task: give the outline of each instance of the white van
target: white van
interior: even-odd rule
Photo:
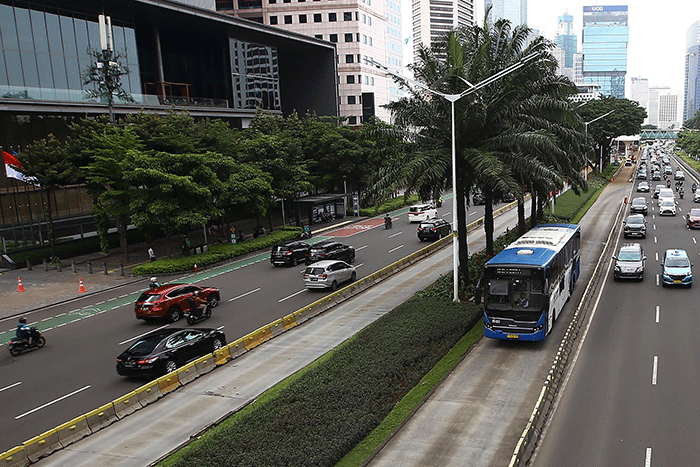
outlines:
[[[433,218],[437,218],[438,214],[437,210],[431,203],[427,203],[413,205],[409,208],[408,217],[409,222],[413,223],[416,222],[422,222]]]
[[[659,191],[658,199],[659,207],[663,199],[670,199],[675,202],[675,195],[672,189],[670,188],[661,188]]]

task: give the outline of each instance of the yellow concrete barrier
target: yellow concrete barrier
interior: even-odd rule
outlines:
[[[142,407],[141,406],[138,400],[138,396],[136,395],[135,391],[133,391],[112,401],[117,417],[121,419],[132,413]]]
[[[272,335],[269,326],[265,326],[245,336],[244,337],[244,344],[247,350],[251,350],[264,342],[270,339]]]
[[[269,328],[271,332],[271,336],[274,337],[284,332],[287,328],[285,327],[284,320],[283,318],[282,318],[270,323]]]
[[[164,395],[160,390],[159,384],[157,380],[154,380],[138,388],[133,392],[135,392],[142,407],[143,407],[155,401]]]
[[[62,448],[55,428],[54,428],[35,437],[23,443],[24,450],[29,460],[33,463],[37,462],[41,458],[46,456]]]
[[[158,382],[161,393],[164,395],[176,389],[180,385],[178,377],[177,372],[172,372],[174,373],[169,373],[163,376],[157,380]]]
[[[17,446],[0,454],[0,466],[5,467],[25,467],[30,465],[30,461],[27,456],[25,451],[24,446]]]
[[[180,384],[184,385],[196,379],[199,375],[193,361],[188,364],[177,370],[177,376]]]
[[[294,314],[291,314],[286,316],[283,319],[285,329],[290,329],[298,325],[297,324]]]
[[[93,433],[109,425],[118,419],[113,405],[111,402],[85,414],[86,419],[89,427]]]
[[[216,367],[216,357],[212,354],[208,354],[197,359],[193,362],[199,374],[202,375],[211,371]],[[219,350],[224,350],[223,348]]]
[[[249,350],[245,348],[245,344],[243,342],[243,337],[232,342],[221,350],[226,350],[229,358],[235,358],[242,355]],[[219,362],[219,356],[217,353],[216,358],[216,365],[222,365]],[[226,360],[224,363],[229,360]]]
[[[64,448],[73,443],[91,434],[91,431],[85,415],[81,416],[62,424],[55,428],[60,442]]]

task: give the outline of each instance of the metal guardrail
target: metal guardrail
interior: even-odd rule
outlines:
[[[512,455],[509,467],[524,467],[530,459],[545,425],[557,395],[575,343],[582,325],[594,303],[595,292],[606,278],[605,267],[614,244],[613,240],[618,235],[622,225],[621,219],[625,210],[625,203],[621,203],[614,224],[580,302],[573,316],[560,345],[534,408]]]

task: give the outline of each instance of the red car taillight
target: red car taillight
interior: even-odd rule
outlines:
[[[149,364],[152,363],[158,359],[158,356],[147,359],[139,360],[136,362],[141,365],[145,364]]]
[[[322,274],[318,276],[320,278],[325,280],[328,277],[327,274]]]

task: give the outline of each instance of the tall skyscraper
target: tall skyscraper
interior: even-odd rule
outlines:
[[[439,41],[447,32],[453,29],[475,25],[474,16],[475,11],[473,0],[412,0],[413,41],[414,59],[416,59],[418,49],[421,43],[427,46]]]
[[[583,32],[582,36],[583,60],[583,76],[584,82],[601,84],[601,95],[621,98],[625,98],[625,80],[627,68],[627,45],[629,40],[628,9],[627,5],[615,5],[611,6],[595,5],[597,6],[583,6]]]
[[[384,65],[394,72],[401,73],[403,65],[403,44],[401,30],[401,0],[347,0],[340,2],[333,0],[296,1],[286,0],[216,0],[216,10],[302,34],[318,39],[335,43],[337,48],[338,69],[339,115],[346,117],[349,125],[359,124],[375,115],[382,120],[390,121],[390,113],[382,106],[399,98],[402,92],[392,78],[366,61],[372,59]],[[184,0],[189,2],[203,0]]]
[[[561,74],[567,76],[574,81],[575,74],[574,65],[574,56],[577,52],[577,37],[573,31],[573,15],[565,14],[558,17],[558,31],[554,41],[563,52],[563,59],[560,63]]]
[[[673,91],[668,87],[662,86],[649,88],[649,94],[648,116],[649,124],[654,125],[661,129],[666,129],[677,128],[680,126],[678,106],[678,93]]]
[[[484,0],[485,9],[491,6],[491,10],[488,16],[488,21],[492,24],[499,19],[503,18],[510,21],[512,27],[527,23],[527,0]]]
[[[649,123],[649,84],[647,78],[636,77],[632,77],[630,84],[630,100],[638,102],[640,106],[647,110],[647,118],[645,118],[644,124]]]
[[[700,81],[699,77],[700,73],[700,21],[696,21],[688,30],[686,36],[685,69],[684,98],[683,122],[693,117],[700,107]]]

